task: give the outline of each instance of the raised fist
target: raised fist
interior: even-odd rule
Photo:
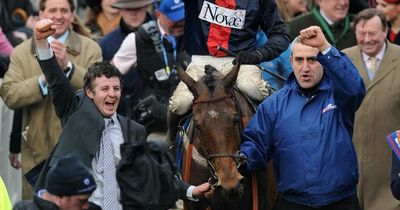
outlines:
[[[312,47],[318,48],[320,51],[324,51],[326,49],[330,46],[329,42],[327,41],[320,27],[316,26],[311,26],[307,28],[300,31],[300,37],[302,44]]]
[[[35,24],[35,30],[34,28],[35,38],[36,40],[40,40],[45,39],[53,34],[56,30],[56,26],[55,26],[53,21],[49,19],[42,19]]]

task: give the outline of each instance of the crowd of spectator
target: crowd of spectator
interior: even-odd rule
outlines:
[[[54,88],[48,80],[37,60],[39,56],[54,58],[74,91],[85,88],[85,75],[92,64],[102,61],[116,67],[121,73],[120,98],[111,101],[104,99],[104,104],[98,105],[95,97],[91,98],[89,88],[87,93],[100,111],[117,107],[113,112],[142,124],[146,128],[145,136],[148,140],[167,139],[174,145],[177,124],[190,110],[193,97],[184,84],[180,84],[177,72],[178,66],[183,66],[194,79],[203,75],[202,70],[206,64],[218,65],[224,75],[236,61],[244,64],[236,85],[259,104],[289,84],[267,72],[261,72],[255,64],[289,79],[294,84],[300,83],[293,78],[300,67],[293,65],[293,45],[299,44],[295,40],[303,30],[311,26],[318,26],[334,52],[346,54],[362,79],[366,92],[363,100],[351,109],[352,113],[342,119],[347,123],[345,129],[351,137],[342,141],[351,141],[348,146],[354,149],[358,162],[353,166],[357,177],[357,198],[362,210],[392,210],[400,208],[399,193],[400,173],[398,161],[385,141],[386,135],[400,128],[400,0],[287,0],[237,1],[220,5],[211,0],[24,0],[15,1],[0,0],[0,73],[1,83],[0,95],[5,107],[14,111],[14,117],[1,119],[2,124],[12,124],[12,130],[7,131],[8,138],[1,141],[9,141],[9,161],[14,170],[21,170],[22,190],[21,199],[32,199],[34,192],[31,183],[33,178],[28,173],[44,164],[63,135],[64,127],[72,113],[67,110],[57,110],[57,103],[54,99]],[[208,6],[217,9],[225,9],[229,14],[240,6],[251,11],[242,26],[230,28],[226,25],[217,25],[204,13],[202,19],[198,13]],[[35,26],[43,19],[53,20],[54,33],[46,38],[52,55],[35,45]],[[83,160],[98,186],[90,190],[94,198],[84,200],[103,207],[102,196],[98,191],[105,187],[99,184],[99,174],[94,173],[92,158]],[[219,45],[239,56],[233,57],[218,50]],[[321,77],[316,86],[326,81]],[[99,146],[90,151],[95,154]],[[247,135],[257,135],[248,130]],[[14,185],[5,181],[5,186]],[[299,87],[300,92],[308,88]],[[98,140],[101,132],[96,133]],[[116,160],[122,156],[116,154]],[[0,187],[0,203],[2,192]]]

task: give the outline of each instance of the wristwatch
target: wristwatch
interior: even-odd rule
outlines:
[[[72,62],[68,61],[67,67],[65,68],[63,72],[66,73],[70,71],[71,69],[72,71],[73,66]]]

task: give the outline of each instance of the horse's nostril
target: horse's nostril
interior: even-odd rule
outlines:
[[[232,199],[234,200],[239,199],[243,196],[244,190],[243,184],[239,183],[233,188],[228,190],[229,189],[222,188],[218,188],[218,191],[221,191],[223,196],[227,198]]]

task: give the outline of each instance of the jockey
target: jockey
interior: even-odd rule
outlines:
[[[189,54],[192,55],[192,59],[186,71],[195,81],[204,75],[204,66],[209,64],[226,75],[236,62],[250,65],[242,65],[235,85],[245,94],[255,101],[259,102],[266,98],[270,93],[270,86],[262,78],[260,69],[253,64],[258,64],[263,61],[269,61],[279,56],[281,52],[287,49],[289,42],[289,38],[283,22],[279,14],[274,0],[261,0],[257,1],[251,0],[191,0],[185,2],[186,17],[185,18],[185,45]],[[180,82],[169,101],[168,124],[168,139],[173,145],[176,135],[178,122],[191,108],[193,96],[184,83]],[[256,36],[258,29],[263,30],[268,37],[268,41],[262,46],[257,48]],[[225,48],[237,54],[236,58],[232,57],[227,57],[227,54],[218,50],[218,46]]]

